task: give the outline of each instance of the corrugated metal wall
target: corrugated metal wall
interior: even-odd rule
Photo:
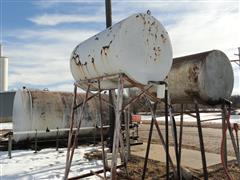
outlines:
[[[3,122],[12,122],[12,116],[13,104],[15,93],[16,92],[1,92],[0,95],[0,123]]]

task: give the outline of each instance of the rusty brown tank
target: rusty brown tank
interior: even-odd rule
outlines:
[[[168,76],[169,91],[172,104],[173,103],[193,103],[195,99],[198,103],[214,105],[220,103],[222,98],[229,98],[232,92],[234,80],[233,71],[231,64],[227,56],[222,52],[217,50],[210,51],[192,55],[176,58],[173,60],[173,64],[170,72]]]

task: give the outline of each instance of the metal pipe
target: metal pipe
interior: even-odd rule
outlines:
[[[96,173],[100,174],[98,173],[103,173],[104,170],[103,169],[99,170],[95,171],[96,172],[90,171],[90,172],[79,176],[68,178],[68,180],[77,180],[91,176],[95,175]],[[118,165],[117,168],[120,168],[125,166],[122,164],[120,165]],[[107,169],[108,171],[110,170],[108,169]]]
[[[46,132],[46,130],[38,130],[38,134],[43,134],[51,132],[58,132],[56,131],[61,132],[65,132],[70,130],[70,128],[60,128],[62,129],[57,128],[59,129],[49,129],[49,132]],[[14,132],[12,133],[16,135],[25,134],[33,134],[37,131],[20,131],[18,132]],[[80,130],[91,130],[95,129],[95,127],[81,127]],[[107,125],[105,126],[102,127],[104,128],[109,128],[109,126]],[[78,129],[76,128],[72,128],[73,131],[75,131]]]

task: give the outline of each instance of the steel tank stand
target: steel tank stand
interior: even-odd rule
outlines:
[[[207,162],[206,161],[205,150],[203,138],[202,129],[200,117],[199,108],[198,104],[195,100],[195,106],[196,116],[197,124],[199,139],[200,147],[202,162],[202,166],[203,170],[204,180],[208,180]]]

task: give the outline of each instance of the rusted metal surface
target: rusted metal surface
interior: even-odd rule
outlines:
[[[72,101],[73,97],[73,93],[59,92],[54,92],[35,90],[28,90],[26,89],[17,91],[15,96],[13,108],[13,132],[37,130],[43,130],[60,128],[70,128],[70,120]],[[81,127],[96,127],[96,122],[99,127],[99,119],[97,115],[97,107],[100,105],[96,98],[92,98],[86,105],[84,113],[84,118]],[[31,139],[33,138],[32,134],[23,134],[14,136],[14,140],[17,141]],[[105,104],[103,104],[103,117],[105,117],[103,120],[103,125],[107,125],[109,121],[107,114],[108,112],[108,106]],[[49,133],[39,135],[39,138],[47,138],[56,136],[55,132],[53,133],[49,132]],[[85,94],[78,94],[76,100],[78,105],[83,101]],[[84,130],[79,133],[88,134],[94,133],[91,131],[84,131]],[[59,136],[67,136],[67,132],[59,132]],[[102,98],[107,100],[107,96],[102,94]],[[76,114],[80,114],[80,109],[76,110]]]
[[[167,32],[157,19],[147,14],[139,13],[141,14],[135,14],[110,27],[105,30],[81,43],[74,50],[70,62],[71,71],[74,78],[81,88],[86,89],[86,80],[101,78],[101,89],[117,89],[118,77],[111,76],[121,73],[126,74],[129,78],[138,83],[143,85],[147,85],[148,81],[160,81],[164,80],[171,67],[172,61],[172,49],[170,40]],[[124,87],[132,86],[133,84],[125,82]],[[104,80],[101,77],[108,77],[112,77]],[[98,90],[93,88],[90,90]]]
[[[173,63],[172,68],[168,76],[169,92],[171,99],[172,103],[192,103],[195,98],[199,103],[208,104],[216,104],[220,103],[221,99],[230,97],[233,87],[233,71],[229,60],[226,55],[222,52],[218,50],[215,50],[173,59]]]

